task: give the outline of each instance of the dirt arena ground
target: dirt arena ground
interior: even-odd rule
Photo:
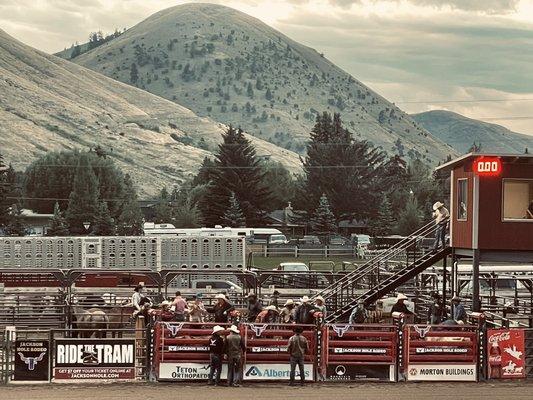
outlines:
[[[506,399],[519,400],[533,398],[533,381],[527,382],[467,383],[424,383],[368,384],[315,384],[304,387],[289,387],[277,384],[253,384],[239,388],[211,387],[194,384],[148,384],[144,383],[134,384],[76,385],[14,386],[0,386],[0,400],[109,400],[114,399],[137,400],[162,400],[166,399],[189,400],[236,400],[240,399],[263,400],[301,399],[306,400],[322,399],[333,400],[349,399],[360,400],[418,400],[441,399],[458,400],[462,399],[475,400],[479,399],[488,400]]]

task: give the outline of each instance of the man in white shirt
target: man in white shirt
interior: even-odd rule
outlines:
[[[433,251],[437,251],[441,242],[443,248],[445,247],[447,226],[450,215],[448,210],[444,206],[444,204],[438,201],[433,206],[433,217],[437,226],[435,239]]]

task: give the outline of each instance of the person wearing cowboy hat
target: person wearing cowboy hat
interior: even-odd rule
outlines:
[[[414,313],[409,310],[404,302],[406,300],[408,300],[407,296],[401,293],[399,293],[397,297],[397,301],[396,302],[393,306],[391,310],[391,314],[395,312],[403,313],[405,315],[413,315]]]
[[[436,325],[439,324],[447,319],[447,315],[446,308],[440,296],[437,292],[432,294],[433,303],[429,306],[428,311],[428,319],[427,317],[428,324]]]
[[[304,329],[300,326],[296,326],[294,330],[294,335],[289,338],[287,350],[290,356],[290,381],[289,385],[294,387],[295,381],[295,376],[296,366],[299,366],[300,384],[303,386],[305,382],[305,370],[304,366],[305,356],[309,351],[309,344],[307,338],[302,335]]]
[[[147,310],[152,304],[151,300],[146,296],[145,291],[145,287],[143,281],[134,288],[134,292],[131,298],[131,302],[134,308],[133,317],[135,318],[140,315],[146,316],[147,318],[148,314]]]
[[[193,300],[188,303],[189,314],[189,318],[190,322],[199,323],[204,323],[204,317],[206,316],[207,312],[204,305],[202,301],[202,293],[197,293],[193,298]]]
[[[360,324],[364,323],[367,317],[367,311],[365,307],[364,300],[360,299],[359,301],[358,299],[357,305],[352,311],[352,312],[349,317],[349,324],[351,325],[356,324]]]
[[[247,309],[247,321],[250,323],[254,323],[258,315],[261,313],[262,309],[262,305],[260,301],[258,300],[257,295],[253,293],[249,293],[248,295],[247,302],[248,300]]]
[[[218,294],[214,297],[218,302],[209,310],[214,316],[214,323],[226,323],[228,322],[230,311],[234,310],[234,306],[230,304],[225,295],[223,294]]]
[[[298,324],[313,324],[314,320],[313,313],[313,309],[314,311],[313,305],[309,304],[310,300],[308,296],[303,296],[301,299],[301,304],[296,308],[295,313],[295,322]]]
[[[294,322],[294,314],[295,304],[293,300],[292,299],[288,299],[285,303],[284,307],[281,309],[279,317],[280,317],[280,322],[286,324],[290,324]]]
[[[274,290],[270,299],[268,305],[272,305],[276,307],[277,308],[279,308],[279,299],[280,293],[278,290]]]
[[[321,313],[323,318],[326,318],[326,314],[327,310],[325,304],[324,298],[320,295],[315,298],[315,302],[314,306],[315,312],[319,312]]]
[[[225,329],[218,325],[213,327],[212,335],[209,340],[209,348],[210,364],[210,368],[208,376],[208,385],[220,385],[220,379],[222,367],[223,358],[224,354],[224,340],[221,334]]]
[[[278,318],[278,311],[276,307],[271,305],[269,306],[268,306],[259,313],[255,321],[253,322],[258,323],[276,323]]]
[[[433,250],[436,252],[442,242],[443,249],[446,245],[445,241],[447,225],[450,215],[449,211],[443,206],[445,205],[438,200],[433,206],[433,217],[437,226],[435,240]]]
[[[229,328],[230,334],[226,337],[225,346],[225,353],[227,357],[228,365],[228,375],[227,380],[228,386],[239,387],[242,358],[245,348],[244,342],[241,337],[240,332],[237,326],[233,325]]]
[[[458,296],[456,294],[451,300],[451,312],[453,320],[457,322],[458,323],[465,323],[467,319],[467,314],[465,308],[463,304],[461,304],[462,299]]]
[[[174,321],[174,314],[170,308],[172,302],[165,300],[160,304],[160,308],[156,310],[150,310],[150,315],[157,321],[162,321],[167,322]]]

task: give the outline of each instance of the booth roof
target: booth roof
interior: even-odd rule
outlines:
[[[471,152],[457,158],[435,168],[436,171],[440,171],[451,170],[456,166],[464,163],[468,160],[479,157],[497,157],[501,158],[503,162],[509,163],[512,162],[516,162],[519,160],[530,162],[533,161],[533,154],[525,153],[520,154],[500,153],[483,153]]]

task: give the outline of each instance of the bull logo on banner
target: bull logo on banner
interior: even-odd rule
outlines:
[[[351,325],[343,324],[338,324],[336,325],[332,325],[332,328],[337,335],[339,337],[343,337],[345,333],[349,330],[350,326]]]
[[[265,330],[267,329],[268,325],[269,324],[251,324],[250,327],[251,330],[255,333],[256,337],[260,337]]]
[[[29,371],[33,371],[39,362],[43,360],[43,359],[46,354],[46,352],[42,352],[39,356],[35,357],[26,357],[22,352],[18,352],[21,361],[25,363],[27,366]]]
[[[425,338],[431,329],[431,326],[424,326],[414,325],[414,330],[415,330],[421,339]]]
[[[173,324],[166,322],[164,324],[167,330],[169,330],[172,336],[176,336],[179,331],[183,328],[184,324],[184,323]]]

